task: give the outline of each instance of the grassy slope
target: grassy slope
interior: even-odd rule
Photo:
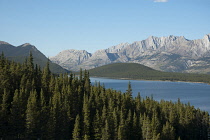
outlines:
[[[89,70],[90,74],[90,76],[104,77],[115,78],[136,79],[149,80],[163,80],[178,81],[182,81],[201,82],[210,83],[210,75],[202,74],[198,74],[180,73],[164,72],[158,71],[140,64],[132,63],[113,63],[115,64],[111,64],[99,67]]]

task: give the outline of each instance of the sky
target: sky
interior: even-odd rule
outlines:
[[[184,36],[188,39],[198,39],[203,38],[204,35],[210,33],[210,0],[0,0],[0,41],[4,41],[16,46],[26,43],[29,43],[35,46],[48,57],[55,56],[61,51],[70,49],[83,50],[93,53],[97,50],[101,49],[105,49],[121,43],[130,43],[143,40],[151,36],[155,36],[159,37],[172,35],[179,36]]]

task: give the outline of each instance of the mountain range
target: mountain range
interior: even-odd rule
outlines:
[[[38,64],[42,68],[46,66],[48,59],[44,54],[39,51],[36,47],[28,43],[22,44],[24,45],[17,46],[17,47],[10,44],[6,42],[2,41],[0,41],[0,53],[2,53],[3,52],[5,57],[6,57],[10,60],[12,60],[18,62],[23,63],[28,56],[29,56],[30,52],[32,53],[34,61],[34,64]],[[68,71],[57,64],[54,63],[50,61],[49,63],[50,69],[53,73],[64,73],[68,72]]]
[[[86,70],[112,63],[136,63],[145,65],[154,69],[163,71],[172,72],[179,72],[202,73],[210,73],[210,34],[206,34],[202,39],[191,40],[187,39],[183,36],[175,36],[159,37],[151,36],[146,39],[141,41],[137,41],[130,44],[128,43],[124,43],[111,47],[107,49],[99,50],[92,54],[84,50],[75,50],[73,49],[69,50],[65,50],[61,52],[55,56],[50,58],[51,61],[58,64],[64,68],[70,70],[77,71],[81,68]]]

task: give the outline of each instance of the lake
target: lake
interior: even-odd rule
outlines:
[[[161,81],[150,81],[134,80],[120,80],[116,79],[98,78],[91,78],[91,83],[94,85],[95,81],[100,82],[100,83],[105,85],[105,88],[110,88],[124,92],[127,90],[128,85],[129,81],[131,82],[131,84],[133,92],[133,97],[137,96],[138,92],[140,92],[141,96],[145,98],[147,96],[151,97],[152,95],[155,100],[159,101],[162,99],[175,102],[179,97],[181,101],[181,102],[186,103],[191,102],[189,103],[195,107],[195,108],[199,108],[202,110],[208,111],[210,114],[210,85],[202,83],[179,82]]]

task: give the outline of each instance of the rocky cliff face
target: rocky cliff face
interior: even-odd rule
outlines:
[[[83,51],[86,53],[77,53],[78,51],[74,50],[61,52],[56,56],[50,59],[54,62],[66,68],[73,70],[78,70],[81,68],[85,69],[89,69],[111,63],[122,62],[133,62],[143,64],[158,70],[166,71],[185,72],[198,72],[198,68],[202,73],[210,72],[208,69],[210,66],[210,62],[208,58],[210,55],[210,34],[203,36],[203,39],[189,40],[182,36],[178,36],[158,37],[151,36],[145,40],[135,42],[131,44],[127,43],[120,44],[103,50],[98,50],[93,54],[87,53],[89,52]],[[65,56],[65,60],[61,58]],[[70,53],[72,55],[66,55]],[[56,60],[60,60],[59,62]]]
[[[51,57],[50,60],[58,64],[64,68],[69,69],[75,70],[75,66],[76,67],[80,65],[87,60],[92,56],[91,54],[84,50],[64,50],[54,57]]]

